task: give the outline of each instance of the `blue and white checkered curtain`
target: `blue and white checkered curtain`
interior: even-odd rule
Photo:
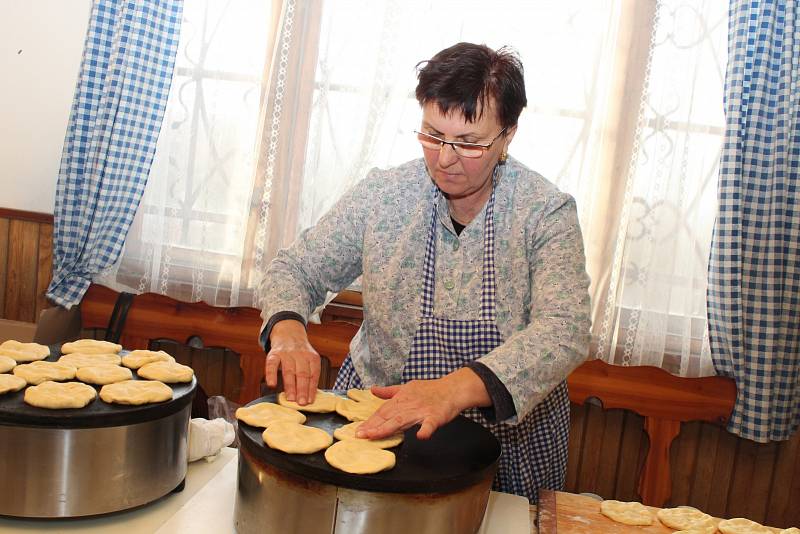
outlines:
[[[155,150],[169,91],[180,32],[182,0],[94,0],[80,72],[65,140],[57,185],[54,215],[53,278],[46,294],[53,301],[68,308],[80,301],[94,276],[116,261],[142,196]]]
[[[800,209],[798,205],[800,158],[800,34],[798,2],[791,0],[732,0],[730,7],[729,60],[726,81],[726,128],[718,185],[719,211],[715,225],[709,269],[708,311],[710,342],[717,373],[735,378],[738,394],[728,429],[739,436],[759,442],[788,439],[800,424]]]

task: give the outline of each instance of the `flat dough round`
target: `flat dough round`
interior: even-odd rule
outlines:
[[[385,438],[372,440],[370,439],[356,437],[356,431],[363,421],[356,421],[337,428],[333,434],[335,438],[342,441],[347,440],[352,440],[365,443],[383,449],[391,448],[399,445],[404,440],[404,433],[399,433]]]
[[[669,527],[676,530],[688,530],[692,529],[697,530],[708,530],[709,527],[716,528],[716,523],[711,516],[696,509],[685,507],[678,507],[676,508],[669,508],[658,510],[656,515],[660,522]]]
[[[101,364],[99,365],[81,367],[77,369],[76,378],[82,382],[97,385],[105,385],[132,379],[132,371],[127,368],[111,364]]]
[[[166,383],[178,383],[191,382],[194,373],[191,367],[174,362],[164,361],[158,361],[141,366],[137,371],[138,376],[148,379],[160,381]]]
[[[715,534],[717,531],[716,526],[712,526],[706,527],[698,527],[676,531],[671,534]]]
[[[325,452],[325,458],[328,463],[335,468],[348,473],[357,474],[370,474],[388,470],[394,467],[396,458],[394,453],[360,441],[352,440],[343,440],[336,443],[328,448]]]
[[[28,404],[41,408],[56,409],[83,408],[96,398],[97,394],[94,388],[88,385],[77,382],[61,382],[45,381],[38,385],[27,388],[24,395],[24,401]]]
[[[76,341],[64,343],[61,347],[61,353],[64,354],[74,353],[95,354],[106,354],[110,353],[117,354],[123,349],[121,345],[101,340],[87,339],[81,339]]]
[[[127,380],[103,386],[100,391],[100,397],[103,402],[127,405],[138,405],[161,402],[172,399],[173,393],[172,389],[164,383],[156,381],[136,380]]]
[[[0,373],[7,373],[13,369],[17,365],[17,361],[11,357],[7,356],[0,355]]]
[[[122,357],[122,365],[132,369],[138,369],[144,365],[158,361],[176,362],[175,361],[174,357],[163,351],[153,351],[140,349],[138,350],[134,350]]]
[[[349,389],[347,392],[347,397],[358,402],[367,403],[374,403],[380,406],[381,405],[386,402],[386,399],[382,399],[373,394],[369,389]]]
[[[251,406],[238,408],[235,413],[236,418],[241,421],[252,426],[266,428],[278,422],[292,422],[300,424],[306,422],[306,416],[298,411],[293,409],[284,407],[270,402],[262,402]]]
[[[317,390],[314,401],[312,403],[302,406],[297,403],[292,401],[288,401],[285,392],[281,392],[278,396],[278,404],[290,408],[300,411],[315,413],[327,413],[334,412],[335,410],[338,397],[330,393],[321,390]]]
[[[800,529],[796,527],[790,527],[792,528],[788,528],[781,530],[779,534],[800,534]]]
[[[0,394],[19,391],[27,385],[27,382],[22,378],[14,375],[8,374],[0,374]]]
[[[351,399],[344,399],[338,398],[336,405],[336,412],[351,421],[365,421],[381,406],[377,403],[367,402],[358,402]]]
[[[263,441],[270,447],[291,454],[312,454],[330,446],[333,441],[332,436],[323,430],[318,428],[303,425],[299,423],[283,421],[272,424],[262,433]]]
[[[65,364],[71,365],[77,368],[100,365],[114,365],[119,366],[121,360],[118,355],[109,353],[99,353],[95,354],[89,353],[70,353],[61,356],[58,361]]]
[[[600,510],[602,514],[619,523],[630,525],[649,525],[653,523],[653,518],[649,509],[639,502],[622,502],[614,500],[605,500],[600,503]]]
[[[733,519],[722,520],[717,526],[718,530],[724,534],[771,534],[772,530],[758,523],[745,518],[731,518]]]
[[[37,385],[47,381],[63,381],[75,379],[76,367],[66,364],[58,362],[36,361],[31,363],[16,366],[13,370],[14,375],[21,377],[30,385]]]
[[[24,363],[42,360],[50,355],[50,350],[47,346],[35,343],[24,343],[14,340],[7,340],[0,344],[0,355],[6,356],[12,358],[18,363]]]

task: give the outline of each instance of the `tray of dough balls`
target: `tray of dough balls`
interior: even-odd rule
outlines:
[[[48,346],[11,340],[0,343],[0,424],[32,426],[46,426],[52,428],[89,428],[127,425],[162,418],[177,412],[191,402],[196,383],[192,368],[176,363],[173,357],[162,351],[137,350],[124,351],[120,345],[104,341],[84,339],[57,346]]]
[[[401,493],[440,493],[457,491],[485,479],[488,473],[494,470],[500,454],[500,445],[489,431],[479,424],[461,416],[441,427],[427,440],[416,439],[417,425],[397,435],[378,440],[356,438],[357,427],[384,403],[368,390],[352,389],[347,391],[319,390],[312,404],[301,406],[286,399],[285,393],[274,394],[259,398],[236,411],[241,447],[261,461],[273,467],[303,478],[356,490]]]

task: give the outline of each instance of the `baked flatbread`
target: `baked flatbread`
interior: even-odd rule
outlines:
[[[93,387],[77,382],[61,382],[45,381],[38,385],[27,388],[24,395],[24,401],[28,404],[42,408],[55,409],[82,408],[95,399],[97,394]]]
[[[303,425],[298,423],[285,421],[272,424],[262,433],[263,441],[270,447],[291,454],[312,454],[330,446],[334,439],[328,433],[321,429]]]
[[[70,353],[61,356],[58,361],[79,368],[88,366],[105,365],[119,365],[121,360],[118,355],[109,353],[99,353],[95,354],[89,353]]]
[[[639,502],[622,502],[614,500],[605,500],[600,503],[600,510],[602,514],[619,523],[630,525],[649,525],[653,523],[653,518],[649,509]]]
[[[351,421],[365,421],[381,406],[377,403],[369,402],[358,402],[351,399],[344,399],[338,398],[336,404],[336,412]]]
[[[23,378],[14,375],[8,374],[0,374],[0,394],[3,394],[11,392],[15,392],[20,390],[28,384]]]
[[[20,363],[24,363],[42,360],[50,355],[50,350],[47,346],[35,343],[25,343],[13,340],[7,340],[0,344],[0,355],[9,357]]]
[[[140,349],[138,350],[134,350],[122,357],[122,365],[132,369],[138,369],[144,365],[158,361],[162,361],[175,362],[175,358],[163,351],[155,351]]]
[[[103,402],[127,405],[138,405],[161,402],[172,399],[173,393],[172,389],[165,384],[157,381],[135,380],[128,380],[105,385],[100,389],[100,397]]]
[[[301,407],[297,402],[287,400],[285,392],[281,392],[278,396],[278,404],[290,408],[300,411],[315,413],[329,413],[335,411],[337,401],[338,397],[330,393],[321,390],[317,390],[314,401]]]
[[[37,385],[47,381],[64,381],[73,379],[77,370],[74,366],[58,362],[36,361],[29,363],[16,366],[13,370],[14,375],[24,379],[29,385]]]
[[[717,526],[718,530],[724,534],[771,534],[772,530],[758,523],[745,518],[733,518],[720,521],[720,522]]]
[[[371,445],[380,448],[385,449],[394,447],[402,443],[404,436],[402,432],[385,438],[372,440],[370,439],[356,437],[356,431],[363,421],[357,421],[337,428],[334,432],[334,437],[339,440],[353,440]]]
[[[115,354],[119,353],[122,349],[121,345],[101,340],[87,339],[82,339],[76,341],[65,343],[61,346],[61,353],[64,354],[74,353],[95,354],[106,354],[110,353]]]
[[[238,408],[235,413],[236,418],[241,421],[252,426],[266,428],[278,422],[294,422],[300,424],[306,422],[306,416],[298,411],[290,408],[283,407],[273,403],[263,402],[249,406]]]
[[[657,517],[664,525],[676,530],[703,529],[708,530],[709,527],[716,528],[716,522],[713,517],[696,509],[683,507],[677,508],[669,508],[658,510]]]
[[[137,371],[138,376],[148,379],[160,381],[166,383],[180,383],[191,382],[194,375],[192,368],[175,362],[163,361],[158,361],[141,366]]]
[[[76,378],[82,382],[97,385],[105,385],[132,379],[132,371],[127,368],[111,364],[102,364],[98,365],[81,367],[76,370]]]
[[[364,442],[353,440],[342,440],[332,445],[325,452],[325,459],[333,467],[348,473],[357,474],[372,474],[393,468],[395,464],[395,454]]]
[[[0,373],[7,373],[13,369],[17,364],[16,360],[8,356],[0,355]]]

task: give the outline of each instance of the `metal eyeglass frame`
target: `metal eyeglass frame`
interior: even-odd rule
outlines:
[[[473,158],[481,158],[497,139],[505,133],[507,129],[505,126],[488,144],[484,144],[460,142],[453,142],[444,140],[430,134],[414,130],[419,142],[426,148],[433,150],[438,149],[433,147],[426,147],[422,137],[432,140],[439,144],[438,151],[445,145],[450,145],[456,154],[462,157]],[[475,155],[470,155],[459,152],[460,150],[473,150],[480,151]]]

